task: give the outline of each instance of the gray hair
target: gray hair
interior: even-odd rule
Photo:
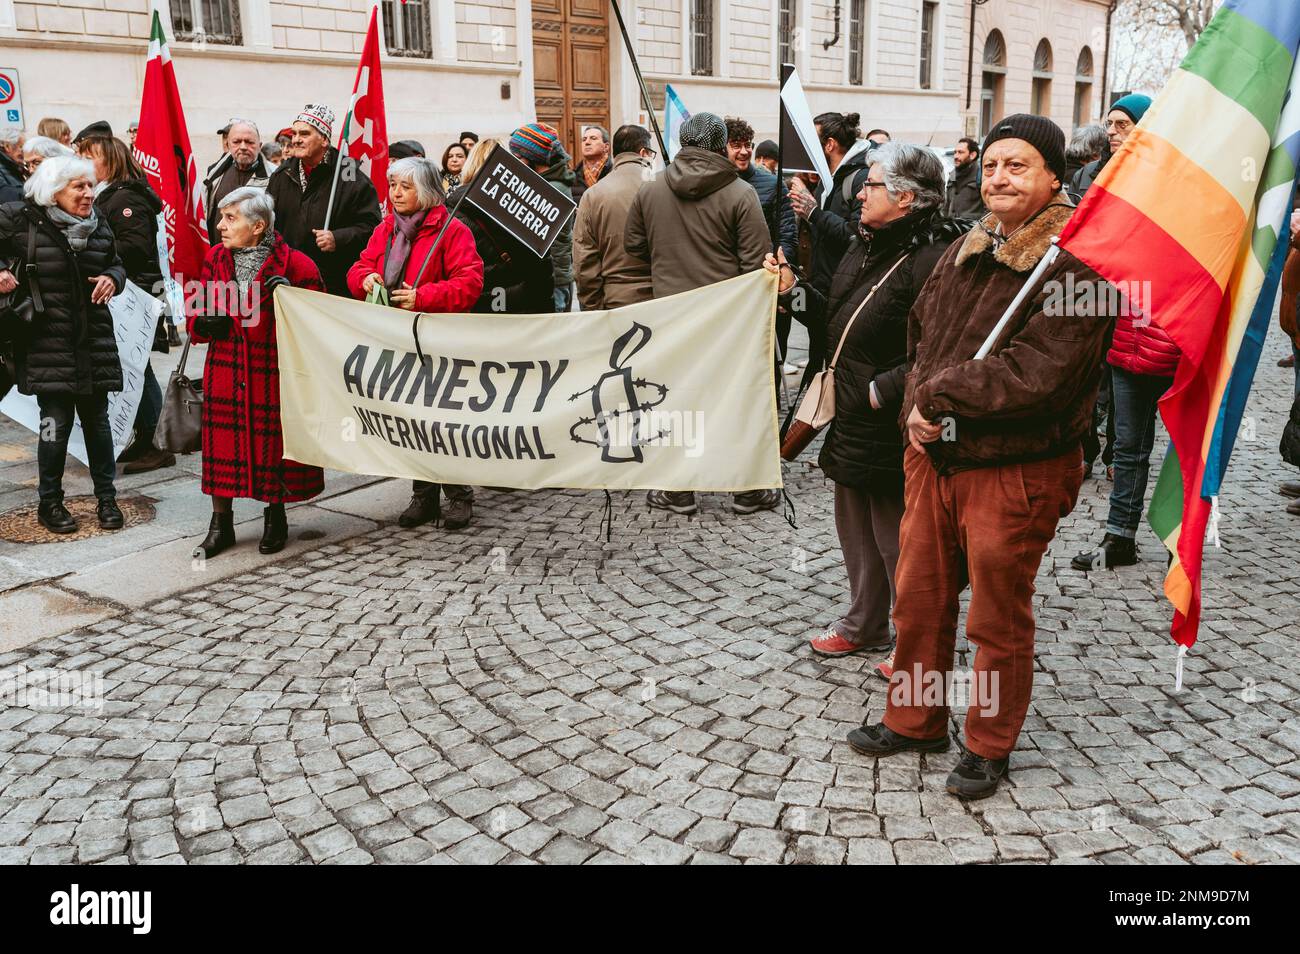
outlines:
[[[52,207],[56,204],[55,196],[73,182],[80,179],[87,179],[93,184],[95,180],[94,166],[90,160],[80,158],[74,155],[66,155],[49,158],[42,162],[35,173],[24,182],[23,189],[25,196],[36,204],[43,207]]]
[[[21,128],[10,126],[0,128],[0,146],[7,148],[13,147],[23,140],[23,132]]]
[[[74,156],[75,152],[57,141],[48,137],[40,136],[35,136],[25,141],[23,148],[24,155],[38,155],[46,159],[62,156]]]
[[[441,176],[437,163],[430,159],[411,155],[389,164],[387,174],[390,184],[395,180],[404,180],[414,185],[420,209],[427,209],[443,204],[445,197],[441,181]]]
[[[250,128],[260,143],[261,137],[260,132],[256,124],[251,120],[236,118],[232,118],[229,122],[227,129],[227,136],[237,126],[246,126]]]
[[[896,200],[899,194],[906,191],[914,192],[915,197],[912,209],[919,210],[941,206],[943,202],[946,176],[943,164],[930,149],[908,143],[888,142],[871,151],[869,157],[870,165],[880,165],[885,187],[891,199]]]
[[[1066,157],[1075,163],[1082,165],[1101,157],[1106,151],[1109,143],[1105,128],[1098,123],[1081,127],[1075,131],[1066,149]]]
[[[240,215],[251,221],[262,221],[266,227],[266,234],[271,234],[274,230],[274,199],[263,189],[250,186],[246,186],[231,191],[218,204],[219,211],[234,205]]]
[[[600,132],[603,140],[607,145],[610,141],[610,133],[604,127],[597,124],[590,124],[582,126],[582,132],[584,133],[589,130],[594,129]]]

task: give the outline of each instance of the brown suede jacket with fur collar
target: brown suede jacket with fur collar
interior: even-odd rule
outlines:
[[[1089,425],[1113,317],[1086,314],[1097,309],[1068,307],[1071,300],[1064,292],[1104,281],[1092,269],[1062,250],[1012,317],[990,354],[981,361],[972,358],[1070,217],[1074,209],[1063,196],[1056,199],[1007,240],[996,241],[988,230],[978,226],[948,250],[923,288],[909,315],[907,383],[901,419],[903,423],[915,404],[926,419],[945,424],[942,438],[925,446],[939,473],[1055,457],[1076,448]],[[1073,286],[1065,282],[1072,272]]]

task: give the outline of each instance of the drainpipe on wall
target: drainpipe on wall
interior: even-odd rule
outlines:
[[[823,49],[828,50],[837,44],[840,38],[841,22],[841,15],[840,0],[835,0],[834,11],[835,33],[831,39],[823,41]]]
[[[1105,45],[1103,71],[1102,91],[1099,116],[1105,116],[1108,105],[1108,93],[1109,65],[1111,50],[1112,20],[1118,5],[1118,0],[1111,0],[1107,12],[1105,34]]]
[[[967,82],[965,110],[970,111],[971,103],[973,80],[973,64],[975,23],[977,7],[989,1],[987,0],[971,0],[969,29],[968,30],[968,49]]]

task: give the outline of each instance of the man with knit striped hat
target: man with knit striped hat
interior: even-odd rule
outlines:
[[[374,186],[352,157],[341,158],[338,150],[329,144],[333,134],[334,113],[327,105],[306,105],[292,124],[294,155],[279,166],[268,182],[267,191],[274,201],[276,229],[290,246],[306,254],[317,264],[329,293],[349,297],[346,280],[347,271],[357,259],[382,218]]]
[[[511,153],[526,163],[555,189],[567,198],[571,198],[574,173],[569,164],[570,158],[559,137],[558,131],[548,124],[538,122],[521,126],[512,133],[508,144]],[[572,304],[574,270],[572,248],[574,219],[571,215],[569,220],[561,230],[549,253],[554,281],[554,305],[557,312],[569,311]]]

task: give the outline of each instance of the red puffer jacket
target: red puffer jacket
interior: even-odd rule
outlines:
[[[1174,377],[1180,355],[1180,349],[1158,325],[1139,315],[1137,322],[1131,314],[1122,313],[1116,320],[1111,347],[1107,354],[1108,363],[1131,373],[1159,377]]]

